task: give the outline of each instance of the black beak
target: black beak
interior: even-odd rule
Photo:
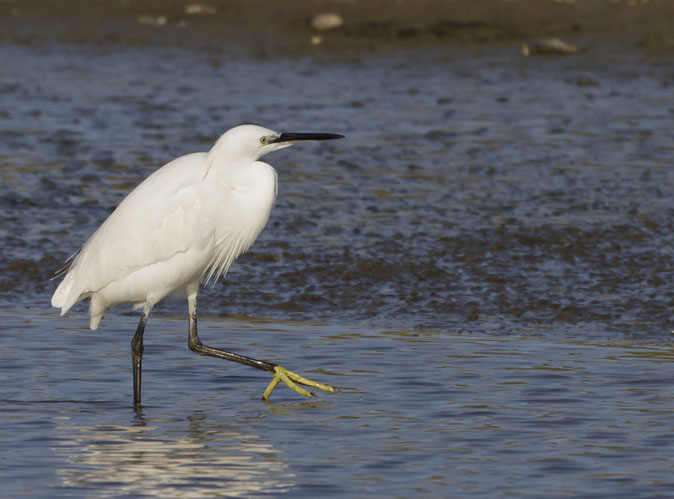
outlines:
[[[308,141],[315,141],[330,140],[344,138],[344,136],[339,134],[327,133],[289,133],[283,132],[275,139],[270,142],[273,143],[289,142]]]

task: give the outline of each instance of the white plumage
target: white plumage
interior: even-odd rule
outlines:
[[[230,360],[271,372],[274,378],[262,397],[267,398],[278,382],[282,381],[299,393],[311,395],[294,384],[298,383],[333,392],[332,387],[308,380],[279,366],[206,346],[198,339],[196,319],[196,298],[200,282],[215,279],[226,273],[232,262],[252,245],[267,222],[277,196],[277,173],[271,166],[258,160],[262,155],[302,141],[337,139],[342,135],[319,133],[280,133],[255,125],[240,125],[223,134],[208,153],[194,153],[175,159],[153,173],[131,192],[86,242],[71,262],[64,278],[52,296],[51,305],[61,309],[62,316],[79,300],[90,298],[90,328],[96,330],[106,309],[118,304],[131,302],[137,308],[143,308],[143,314],[132,343],[132,357],[134,377],[134,404],[139,407],[144,327],[152,307],[170,293],[184,291],[189,305],[189,348],[198,353]]]
[[[129,301],[137,308],[151,307],[172,292],[182,289],[195,289],[206,273],[207,280],[225,273],[233,261],[250,247],[265,225],[275,201],[277,189],[277,175],[272,166],[255,160],[267,152],[292,144],[282,143],[266,145],[260,144],[260,137],[280,135],[261,127],[246,125],[231,129],[221,137],[209,153],[188,154],[172,161],[156,171],[132,191],[83,246],[72,262],[64,279],[52,296],[52,306],[61,308],[62,315],[77,301],[90,297],[90,328],[96,329],[106,308]],[[227,152],[240,149],[239,142],[251,136],[252,149],[235,157]]]

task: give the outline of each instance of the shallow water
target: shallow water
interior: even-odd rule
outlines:
[[[110,317],[103,331],[91,334],[77,317],[55,322],[46,314],[10,322],[0,344],[4,388],[0,476],[5,493],[56,497],[140,495],[206,497],[276,494],[402,497],[452,495],[535,497],[577,493],[600,496],[610,489],[612,497],[663,496],[672,491],[674,391],[671,384],[673,345],[631,341],[592,342],[531,336],[509,336],[340,328],[304,323],[252,322],[204,317],[201,334],[205,342],[277,361],[344,388],[342,393],[302,401],[291,391],[278,387],[269,403],[258,400],[267,382],[266,375],[240,366],[196,356],[187,349],[184,320],[165,316],[148,327],[144,373],[144,408],[139,415],[130,410],[131,377],[128,353],[128,318]],[[19,329],[26,338],[21,353],[15,348]]]
[[[36,43],[0,43],[0,230],[3,272],[0,276],[0,435],[0,481],[9,496],[317,496],[565,495],[628,497],[668,495],[674,486],[672,306],[672,157],[674,140],[671,66],[658,57],[600,46],[574,57],[523,59],[514,45],[436,46],[373,53],[274,58],[158,45]],[[250,120],[280,130],[343,132],[347,140],[293,148],[265,158],[280,171],[280,197],[265,232],[222,282],[200,293],[201,333],[205,343],[276,362],[321,381],[344,387],[343,393],[306,400],[280,386],[267,404],[258,400],[268,381],[263,373],[194,355],[186,347],[185,303],[173,300],[158,306],[148,325],[142,414],[132,411],[129,344],[137,318],[126,307],[109,311],[97,333],[87,330],[86,304],[78,305],[63,319],[48,304],[56,283],[48,280],[131,188],[157,167],[180,154],[207,149],[225,128]]]
[[[201,309],[208,312],[342,323],[365,322],[399,328],[450,328],[493,329],[516,332],[523,326],[571,325],[589,335],[614,332],[668,336],[671,327],[672,233],[672,80],[669,68],[633,55],[525,60],[510,47],[412,51],[358,59],[301,58],[270,60],[217,56],[161,47],[87,48],[61,45],[41,46],[39,50],[9,45],[2,48],[2,131],[7,150],[2,159],[2,236],[9,270],[0,277],[0,298],[10,302],[27,299],[45,305],[53,286],[47,281],[133,186],[164,162],[185,153],[209,148],[221,131],[236,123],[254,121],[279,129],[313,129],[344,133],[348,140],[292,148],[268,158],[280,172],[279,198],[268,227],[250,252],[232,268],[226,283],[202,298]],[[578,86],[578,80],[595,82],[594,86]]]

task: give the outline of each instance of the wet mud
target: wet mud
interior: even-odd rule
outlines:
[[[364,9],[356,20],[344,11],[345,25],[312,46],[306,11],[287,9],[271,44],[259,40],[228,45],[229,37],[240,29],[255,33],[275,11],[271,8],[250,18],[248,3],[231,3],[211,15],[189,16],[183,3],[136,2],[112,8],[105,30],[90,33],[97,22],[62,25],[71,17],[88,13],[84,4],[65,3],[66,16],[55,18],[52,4],[36,2],[29,16],[22,3],[2,6],[15,20],[0,48],[0,141],[2,268],[0,298],[4,303],[47,307],[55,282],[49,279],[127,193],[153,170],[180,154],[208,149],[221,132],[241,122],[254,122],[278,129],[326,130],[348,136],[338,144],[298,147],[267,158],[280,172],[280,191],[276,209],[261,238],[218,285],[202,294],[201,311],[208,314],[375,324],[388,327],[513,332],[527,330],[582,335],[668,335],[672,327],[672,154],[674,109],[671,98],[674,81],[666,39],[655,49],[639,45],[646,33],[658,37],[663,2],[637,8],[603,2],[584,2],[556,18],[560,4],[537,10],[522,4],[519,16],[502,14],[499,26],[521,26],[485,32],[493,17],[476,8],[435,14],[419,8],[403,18],[398,10],[374,29],[375,7]],[[569,56],[523,57],[520,43],[544,34],[564,36],[584,49]],[[623,38],[616,35],[615,19],[627,11],[651,24],[636,23]],[[608,12],[604,22],[572,27],[574,19],[593,8]],[[566,28],[530,27],[538,17],[571,23]],[[165,24],[146,25],[140,15],[166,15]],[[227,20],[219,38],[208,38],[209,29]],[[162,310],[182,310],[172,303]]]
[[[499,496],[665,497],[674,490],[672,357],[674,254],[674,78],[671,25],[673,1],[339,1],[231,2],[8,0],[0,4],[0,405],[0,481],[7,496],[55,497],[188,496],[396,497]],[[159,303],[148,323],[143,371],[143,407],[134,411],[129,345],[138,315],[128,305],[109,310],[96,333],[88,330],[87,303],[79,303],[63,318],[50,305],[55,273],[135,185],[173,157],[208,149],[223,131],[245,121],[280,130],[344,133],[346,140],[296,146],[265,157],[279,172],[278,202],[261,237],[218,283],[199,292],[200,330],[204,343],[276,363],[344,390],[309,400],[278,386],[271,401],[259,401],[269,375],[237,364],[199,357],[187,349],[185,298]],[[323,32],[310,28],[313,15],[327,10],[342,15],[343,25]]]

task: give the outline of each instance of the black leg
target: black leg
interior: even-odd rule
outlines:
[[[199,340],[197,329],[197,318],[196,305],[190,306],[189,321],[189,334],[188,345],[191,350],[201,355],[214,357],[236,362],[242,364],[262,370],[274,373],[274,369],[278,366],[275,364],[254,359],[234,353],[216,349],[205,345]]]
[[[313,381],[298,375],[278,365],[268,362],[254,359],[237,354],[213,348],[202,344],[198,336],[197,329],[197,309],[196,304],[197,286],[188,293],[189,319],[189,334],[188,345],[191,350],[201,355],[210,356],[236,362],[245,365],[269,372],[274,376],[272,380],[263,394],[262,399],[267,400],[278,383],[282,381],[290,388],[302,395],[310,397],[314,394],[296,385],[300,384],[320,389],[325,391],[332,392],[336,391],[336,388]]]
[[[134,336],[131,343],[133,375],[134,401],[134,407],[140,407],[141,401],[141,384],[142,356],[144,351],[143,336],[145,327],[149,313],[149,309],[143,313]]]

